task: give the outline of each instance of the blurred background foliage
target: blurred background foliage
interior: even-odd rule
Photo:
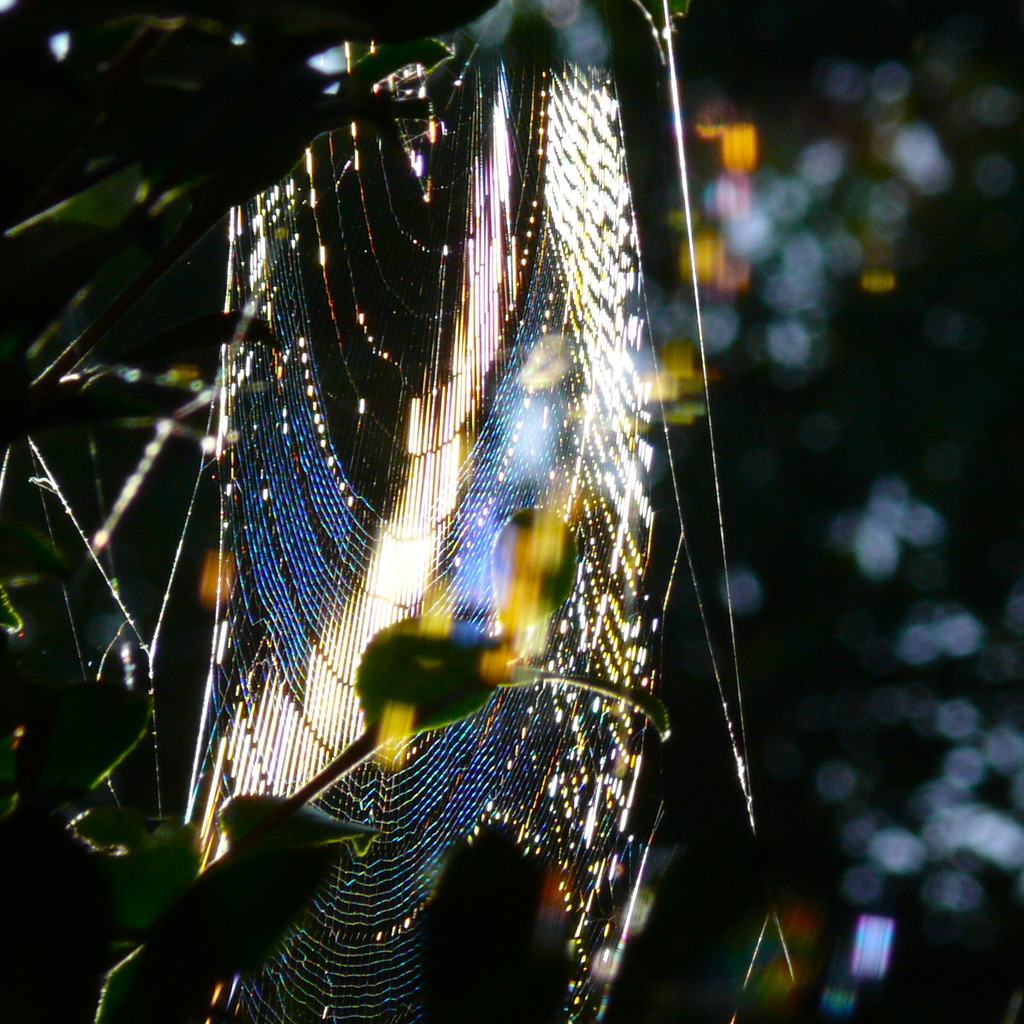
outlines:
[[[661,982],[631,987],[629,955],[611,1020],[728,1020],[737,990],[745,993],[739,1019],[1017,1021],[1024,917],[1024,464],[1022,211],[1024,207],[1024,10],[1019,3],[789,3],[736,1],[695,5],[680,28],[681,68],[696,208],[695,268],[702,284],[704,339],[715,370],[712,404],[758,832],[751,840],[691,589],[677,582],[665,657],[665,684],[679,743],[662,751],[664,816],[656,838],[675,854],[650,925],[660,940],[638,940],[633,963],[662,959]],[[696,333],[678,200],[652,149],[639,158],[652,187],[640,188],[654,330],[664,349],[694,342]],[[707,438],[699,425],[673,430],[689,545],[715,619],[720,659],[729,660]],[[754,969],[743,984],[758,937],[773,905],[791,942],[792,973],[770,919]]]

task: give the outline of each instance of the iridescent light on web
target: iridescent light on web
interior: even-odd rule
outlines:
[[[882,979],[888,972],[896,926],[895,918],[864,914],[858,918],[855,931],[850,967],[850,973],[855,978],[866,981]]]
[[[608,957],[593,969],[600,950],[617,949],[644,845],[627,830],[642,756],[643,723],[627,705],[558,683],[561,677],[590,677],[624,687],[652,688],[655,601],[646,602],[644,575],[651,529],[648,383],[640,367],[650,363],[637,244],[614,91],[607,71],[569,65],[510,73],[495,60],[460,64],[443,123],[399,123],[405,153],[351,129],[317,141],[290,177],[232,215],[231,299],[274,327],[276,345],[242,336],[227,355],[219,412],[225,556],[210,557],[217,578],[207,586],[218,610],[203,731],[197,752],[191,814],[211,836],[218,805],[234,792],[292,792],[361,732],[363,719],[351,680],[363,647],[378,630],[409,614],[468,621],[489,632],[501,628],[492,565],[499,531],[517,509],[539,509],[572,533],[581,555],[571,594],[548,628],[538,630],[531,665],[552,681],[501,693],[477,716],[441,731],[404,739],[408,720],[396,713],[388,755],[348,776],[321,803],[330,813],[372,823],[381,832],[365,859],[343,863],[307,921],[262,975],[242,985],[242,1010],[256,1021],[417,1019],[422,921],[433,870],[447,845],[486,826],[502,829],[524,850],[576,880],[556,894],[573,930],[574,969],[563,1017],[592,1020],[603,1001]],[[420,96],[423,75],[409,71],[388,82],[395,95]],[[586,4],[570,22],[586,29]]]

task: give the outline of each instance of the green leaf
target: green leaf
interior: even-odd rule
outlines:
[[[201,853],[196,831],[193,827],[172,821],[164,821],[151,833],[145,832],[140,840],[123,855],[106,854],[101,857],[101,865],[110,885],[115,927],[122,931],[139,932],[149,927],[197,878],[201,864]]]
[[[81,192],[11,228],[6,233],[7,238],[16,239],[24,235],[45,231],[48,238],[55,228],[62,226],[81,226],[110,230],[120,225],[144,197],[147,186],[141,165],[137,163],[120,169]]]
[[[77,798],[97,786],[145,735],[151,711],[151,702],[148,695],[117,686],[97,683],[78,683],[65,687],[53,694],[40,714],[28,724],[16,755],[16,774],[19,792],[56,805]]]
[[[663,701],[654,694],[644,690],[634,689],[619,691],[622,700],[632,704],[645,714],[658,731],[662,740],[668,739],[671,733],[671,723],[667,708]]]
[[[484,706],[494,691],[487,681],[486,658],[501,650],[498,642],[481,634],[467,624],[452,623],[442,636],[432,632],[429,620],[408,618],[380,631],[366,648],[356,672],[355,687],[368,726],[381,720],[389,706],[403,705],[414,709],[413,732],[436,728],[461,720]]]
[[[37,531],[23,524],[8,520],[0,520],[0,583],[22,583],[44,578],[61,578],[67,576],[69,569],[65,558],[46,537]],[[0,605],[4,599],[0,597]]]
[[[125,1005],[130,1003],[139,983],[140,965],[144,964],[142,946],[136,948],[110,970],[105,977],[95,1018],[95,1024],[108,1024],[112,1021],[120,1020]]]
[[[19,633],[23,626],[23,620],[11,602],[5,587],[0,583],[0,626],[10,633]]]
[[[0,819],[16,806],[17,796],[15,782],[15,761],[16,739],[13,733],[0,737]]]
[[[91,809],[78,816],[72,823],[72,830],[82,839],[99,851],[132,850],[142,843],[147,834],[145,820],[140,812],[133,808],[125,808],[114,806],[104,806]]]
[[[384,44],[362,58],[353,66],[350,75],[351,84],[357,89],[367,91],[376,83],[404,68],[419,64],[429,71],[452,56],[452,51],[440,41],[433,39],[419,39],[402,43]]]
[[[307,847],[265,848],[241,858],[225,857],[200,876],[151,927],[143,947],[109,974],[95,1024],[177,1024],[193,1015],[199,1016],[206,1007],[214,984],[239,972],[255,969],[270,955],[291,923],[297,918],[332,866],[335,855],[333,845]]]
[[[353,840],[358,852],[363,853],[378,831],[370,826],[335,818],[316,807],[307,804],[290,815],[261,840],[257,849],[265,849],[269,846],[287,848],[324,845]],[[233,797],[220,811],[219,824],[232,846],[286,802],[280,797],[247,795]]]

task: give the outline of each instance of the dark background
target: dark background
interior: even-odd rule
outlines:
[[[728,557],[734,584],[739,662],[758,835],[752,838],[687,573],[676,583],[664,643],[664,689],[676,723],[672,740],[658,752],[662,784],[646,813],[663,812],[655,839],[670,861],[648,931],[631,947],[610,1020],[728,1021],[739,999],[741,1020],[1016,1021],[1022,975],[1021,889],[1022,569],[1022,188],[1024,9],[1014,3],[752,3],[695,3],[677,35],[698,229],[725,239],[730,256],[749,260],[750,286],[737,291],[705,287],[705,322],[716,373],[711,399]],[[654,106],[627,72],[625,117],[643,226],[653,330],[662,346],[694,337],[692,311],[679,277],[679,192],[667,144],[640,142]],[[670,428],[687,533],[732,704],[729,636],[720,595],[722,570],[706,424]],[[723,212],[713,187],[723,172],[716,141],[693,127],[720,122],[756,124],[761,158],[750,178],[752,213]],[[866,983],[849,978],[855,924],[864,913],[893,921],[894,943],[886,977]],[[771,922],[745,989],[742,985],[763,923],[774,907],[792,949],[794,985]],[[656,573],[672,558],[672,496],[664,480]],[[891,290],[875,291],[870,271],[891,273]]]

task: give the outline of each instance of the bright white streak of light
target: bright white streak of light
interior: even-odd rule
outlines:
[[[11,445],[8,445],[4,453],[2,467],[0,467],[0,501],[2,501],[11,449]]]
[[[789,951],[784,932],[778,913],[777,909],[773,904],[772,911],[772,915],[774,922],[780,941],[790,976],[791,982],[795,983],[795,967]]]
[[[752,976],[753,970],[771,918],[771,912],[765,918],[753,951],[743,983],[742,988],[746,989]],[[736,1019],[734,1014],[733,1020]]]
[[[35,442],[29,438],[29,445],[34,457],[45,476],[41,479],[37,478],[35,482],[44,484],[55,495],[89,553],[90,557],[101,575],[110,593],[135,636],[141,648],[149,658],[150,646],[143,638],[138,626],[120,597],[116,581],[105,570],[75,514]]]
[[[728,617],[739,721],[738,737],[726,697],[720,672],[712,649],[712,662],[736,764],[738,777],[745,800],[752,833],[757,833],[746,748],[745,718],[739,672],[738,648],[724,525],[724,518],[710,399],[709,379],[697,275],[693,223],[683,131],[683,120],[673,41],[674,26],[668,0],[663,0],[664,32],[673,116],[673,129],[682,188],[691,274],[710,446],[710,451]],[[703,620],[705,614],[698,596]]]
[[[142,457],[136,467],[126,480],[106,520],[94,536],[92,546],[94,556],[99,555],[109,542],[113,531],[119,523],[122,516],[131,504],[173,431],[174,421],[165,419],[156,424],[153,437],[144,449]]]

